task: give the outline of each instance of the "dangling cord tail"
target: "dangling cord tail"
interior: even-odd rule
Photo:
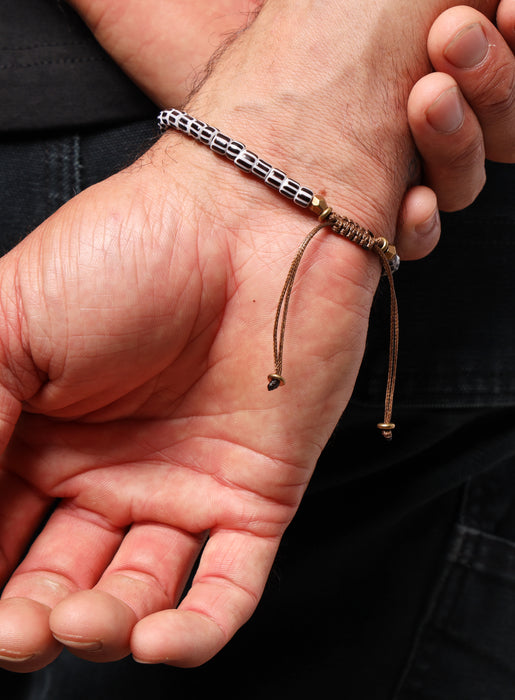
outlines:
[[[395,249],[386,239],[377,237],[354,222],[333,212],[322,197],[288,177],[283,171],[274,167],[251,151],[241,142],[233,139],[212,126],[178,109],[163,110],[158,117],[159,126],[162,131],[171,128],[191,137],[217,154],[226,158],[241,170],[256,177],[298,206],[309,210],[318,216],[320,223],[304,239],[291,266],[279,300],[274,327],[274,347],[275,373],[268,376],[268,390],[274,390],[285,383],[282,374],[285,329],[289,302],[296,274],[303,255],[309,243],[322,228],[329,227],[337,234],[341,235],[368,250],[372,250],[379,256],[390,286],[391,304],[390,345],[388,375],[385,403],[384,422],[377,425],[386,439],[391,439],[395,426],[391,421],[397,362],[398,344],[398,311],[392,274],[398,267],[400,262]]]
[[[390,332],[388,374],[385,398],[384,415],[384,421],[377,426],[381,431],[384,438],[388,440],[392,440],[392,430],[396,427],[392,421],[393,403],[397,369],[398,353],[399,331],[399,315],[391,262],[388,258],[381,241],[379,244],[377,242],[386,239],[375,239],[376,243],[374,250],[379,256],[381,260],[383,268],[383,274],[387,277],[390,290]]]
[[[289,303],[297,271],[304,253],[309,243],[321,229],[327,227],[328,223],[321,223],[312,230],[305,238],[299,248],[290,268],[280,296],[275,316],[273,335],[273,347],[275,368],[275,372],[268,376],[269,383],[267,387],[269,391],[273,390],[284,384],[285,382],[282,376],[282,366],[284,346],[285,329]]]
[[[276,312],[273,335],[273,341],[275,372],[268,376],[268,391],[274,390],[285,383],[282,372],[285,332],[289,303],[297,271],[303,256],[310,242],[322,228],[330,227],[334,232],[347,238],[368,250],[372,250],[379,256],[383,269],[383,274],[387,277],[390,290],[390,336],[388,370],[383,422],[377,426],[387,440],[392,440],[392,431],[396,426],[392,422],[393,402],[396,378],[399,330],[399,316],[393,274],[399,262],[395,249],[387,240],[381,237],[376,237],[370,232],[348,219],[332,212],[321,197],[317,197],[317,206],[319,210],[324,206],[324,210],[320,216],[321,223],[311,230],[302,242],[290,267],[279,300]]]

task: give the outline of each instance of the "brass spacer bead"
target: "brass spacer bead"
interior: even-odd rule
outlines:
[[[396,427],[394,423],[379,423],[378,425],[377,423],[377,428],[382,431],[390,431],[394,429]]]
[[[331,207],[327,207],[318,218],[320,222],[322,222],[326,220],[330,215],[332,213],[332,209]]]
[[[397,254],[395,245],[391,244],[386,238],[382,237],[376,237],[374,240],[374,245],[380,249],[388,260],[392,260]]]
[[[314,195],[310,204],[309,209],[318,216],[322,216],[329,208],[325,199],[319,195]]]

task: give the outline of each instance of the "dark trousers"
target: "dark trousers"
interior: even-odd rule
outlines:
[[[365,361],[350,405],[322,456],[298,514],[286,534],[257,613],[214,660],[195,670],[140,666],[129,659],[104,665],[81,661],[66,652],[47,668],[33,674],[18,675],[0,671],[0,689],[5,700],[106,700],[138,698],[204,697],[217,691],[224,699],[271,700],[282,698],[340,697],[351,700],[515,700],[515,285],[514,280],[515,238],[514,169],[510,166],[490,166],[488,185],[478,202],[465,212],[444,218],[444,237],[437,252],[424,261],[402,265],[396,279],[401,313],[401,349],[395,421],[399,425],[391,445],[374,434],[386,376],[387,292],[380,287],[373,312]],[[140,123],[64,135],[12,136],[0,142],[1,245],[4,253],[73,194],[124,166],[151,144],[156,135],[154,124]]]

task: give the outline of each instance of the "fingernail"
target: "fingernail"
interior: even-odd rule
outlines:
[[[458,68],[471,68],[480,64],[486,56],[489,47],[488,40],[480,23],[474,23],[461,30],[447,46],[444,51],[444,55],[448,61]]]
[[[0,661],[15,662],[25,662],[33,658],[36,654],[31,654],[24,656],[7,654],[5,650],[0,651]]]
[[[426,236],[430,234],[438,227],[439,223],[439,213],[437,209],[429,217],[428,219],[415,227],[415,231],[417,235],[422,236]]]
[[[57,641],[70,648],[82,651],[100,651],[103,647],[102,642],[98,641],[80,641],[73,639],[68,639],[61,637],[59,637],[54,634],[53,636]]]
[[[437,131],[443,133],[452,133],[458,130],[462,126],[464,119],[464,109],[462,99],[457,87],[451,87],[441,94],[430,107],[426,110],[426,118],[430,125]]]

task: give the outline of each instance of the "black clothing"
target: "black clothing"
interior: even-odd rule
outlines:
[[[0,131],[84,127],[89,125],[110,124],[143,119],[154,114],[156,108],[125,75],[102,49],[86,27],[66,4],[57,0],[0,0]]]
[[[437,250],[425,260],[402,265],[396,277],[401,317],[401,347],[395,417],[398,426],[392,444],[386,444],[373,428],[380,412],[386,374],[388,307],[387,287],[380,287],[373,311],[366,355],[351,403],[324,451],[298,513],[284,538],[266,590],[256,614],[217,657],[198,670],[140,666],[129,659],[113,664],[90,664],[66,653],[44,670],[24,676],[0,672],[0,686],[5,700],[99,700],[184,697],[202,698],[217,688],[226,700],[267,700],[340,696],[348,700],[513,700],[515,696],[515,345],[513,264],[515,240],[514,166],[489,164],[487,186],[474,205],[463,212],[443,217],[443,238]],[[79,190],[113,173],[152,142],[156,134],[154,120],[94,127],[88,121],[68,133],[6,134],[0,142],[0,185],[1,237],[5,250]],[[102,91],[93,93],[86,78],[78,101],[94,100],[98,115],[104,115]],[[22,0],[23,4],[51,6],[50,0]],[[104,64],[93,60],[80,66],[81,71]]]

